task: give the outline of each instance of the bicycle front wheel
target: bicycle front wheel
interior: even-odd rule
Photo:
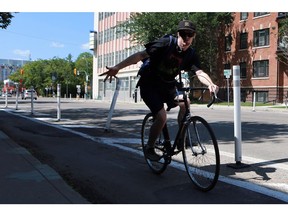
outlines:
[[[164,141],[161,135],[160,135],[156,141],[155,146],[155,152],[161,157],[159,161],[153,161],[147,158],[144,151],[144,155],[146,162],[151,170],[155,173],[158,174],[160,174],[164,172],[168,164],[165,157],[166,153],[166,149],[164,145]],[[154,121],[154,116],[151,114],[153,113],[150,113],[146,115],[142,123],[141,136],[142,145],[142,149],[144,150],[147,144],[150,132],[150,129]]]
[[[198,116],[193,116],[190,120],[190,124],[188,124],[186,129],[183,135],[184,137],[184,147],[182,153],[185,166],[187,172],[191,180],[195,186],[199,189],[203,191],[208,191],[212,189],[216,184],[218,180],[220,168],[220,159],[218,146],[217,141],[213,132],[211,128],[207,122],[202,118]]]

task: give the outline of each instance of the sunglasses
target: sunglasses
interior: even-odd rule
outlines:
[[[183,31],[179,31],[179,35],[183,38],[190,37],[194,37],[195,33],[196,32],[189,32]]]

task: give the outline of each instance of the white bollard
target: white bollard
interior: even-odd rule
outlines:
[[[121,84],[121,82],[119,78],[116,78],[116,87],[113,97],[109,112],[108,117],[106,124],[105,131],[109,131],[110,127],[111,120],[114,110],[116,102],[119,92]]]
[[[31,86],[31,115],[35,114],[34,113],[34,98],[33,91],[34,93],[34,88],[35,87]]]
[[[61,84],[57,84],[57,121],[60,121],[61,119],[61,111],[60,107],[61,101],[60,102],[61,98]]]
[[[235,159],[236,163],[237,163],[241,162],[242,158],[242,152],[241,143],[242,139],[241,128],[241,109],[240,90],[240,67],[238,66],[233,66],[233,84],[234,92],[233,90],[234,109],[234,130],[235,150]]]
[[[256,93],[254,90],[253,95],[253,107],[252,111],[254,111],[255,113],[256,101]]]
[[[236,164],[227,165],[234,168],[243,168],[248,166],[241,163],[242,159],[242,139],[241,120],[241,102],[240,83],[240,66],[236,65],[237,66],[233,66],[233,91],[234,111],[234,131],[235,151],[235,158]]]
[[[16,108],[14,109],[18,110],[18,103],[19,93],[18,82],[16,85],[16,100],[15,102]]]
[[[8,108],[8,96],[7,87],[6,89],[5,102],[5,108]]]

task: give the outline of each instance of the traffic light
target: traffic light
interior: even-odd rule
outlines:
[[[73,69],[74,72],[75,77],[77,74],[77,69],[75,67],[74,70]]]
[[[22,69],[20,69],[20,74],[23,75],[24,74],[24,70]]]

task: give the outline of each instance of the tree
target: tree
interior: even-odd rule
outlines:
[[[83,85],[84,89],[84,92],[88,94],[87,96],[92,94],[91,89],[92,83],[93,65],[93,56],[92,54],[88,52],[84,52],[79,55],[75,62],[75,65],[78,75],[79,84],[85,84]],[[86,91],[87,89],[87,93]]]
[[[9,24],[10,26],[11,20],[14,16],[13,17],[12,13],[6,12],[0,12],[0,28],[5,29],[8,27]]]
[[[278,36],[279,40],[278,49],[279,51],[277,52],[278,60],[279,60],[285,64],[288,65],[288,17],[285,17],[283,20],[279,21],[279,34]]]
[[[209,73],[215,80],[217,76],[213,76],[213,72],[216,71],[217,64],[218,42],[218,37],[225,34],[223,26],[228,25],[233,22],[233,17],[231,13],[210,13],[212,12],[204,13],[186,13],[158,12],[156,13],[133,13],[128,21],[119,25],[118,31],[124,31],[131,35],[130,40],[143,45],[148,42],[158,38],[166,34],[171,34],[175,35],[177,31],[177,26],[180,20],[188,19],[195,23],[197,28],[197,34],[195,42],[193,46],[195,47],[200,58],[203,70]]]
[[[76,69],[81,73],[82,72],[87,73],[87,74],[90,78],[92,77],[93,69],[93,56],[92,54],[88,52],[83,52],[85,53],[81,53],[77,58],[75,62]]]
[[[12,81],[20,83],[20,88],[24,88],[29,89],[32,85],[40,96],[47,96],[48,92],[50,97],[53,92],[56,94],[57,84],[61,84],[61,91],[62,97],[65,93],[68,98],[69,94],[76,95],[76,86],[80,83],[84,83],[85,78],[82,76],[74,76],[73,71],[76,64],[72,60],[72,56],[69,54],[67,58],[60,58],[54,57],[53,59],[45,60],[38,60],[30,62],[26,64],[20,69],[9,76]],[[76,61],[81,71],[84,67],[86,71],[86,64],[84,59],[83,56],[89,56],[88,63],[90,73],[92,74],[92,55],[89,53],[81,53]],[[23,69],[24,73],[22,75],[20,70]]]

